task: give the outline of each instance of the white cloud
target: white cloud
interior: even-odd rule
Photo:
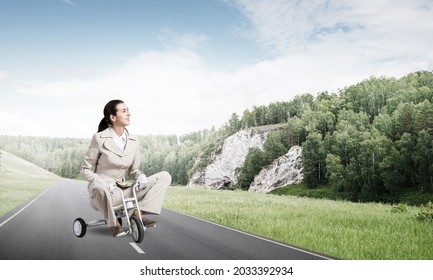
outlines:
[[[81,79],[50,82],[35,81],[19,87],[16,91],[22,94],[41,97],[45,102],[54,103],[59,103],[60,107],[52,106],[50,110],[53,116],[59,115],[65,118],[60,122],[60,118],[52,118],[45,126],[62,127],[71,127],[76,124],[81,124],[83,132],[93,130],[102,116],[102,107],[111,99],[119,98],[124,100],[131,109],[134,126],[138,133],[144,134],[175,133],[184,133],[209,128],[214,124],[218,125],[228,119],[227,106],[222,100],[220,94],[225,95],[215,84],[221,74],[209,72],[203,67],[201,58],[192,51],[184,51],[158,52],[150,51],[141,53],[127,61],[116,70],[104,77],[92,80],[85,80]],[[86,119],[90,116],[81,112],[91,112],[93,120]]]
[[[6,71],[0,70],[0,81],[9,79],[10,78],[10,74]]]
[[[331,90],[360,81],[371,76],[392,76],[399,77],[413,71],[433,69],[433,36],[429,36],[433,31],[433,2],[426,0],[407,1],[403,0],[370,0],[362,1],[342,0],[320,1],[322,0],[299,1],[275,0],[271,1],[249,0],[233,0],[234,5],[239,9],[251,26],[249,33],[268,52],[275,55],[268,72],[281,78],[299,84],[295,86],[290,84],[289,88],[297,88],[301,91],[321,90]],[[275,82],[272,86],[278,87],[281,83]]]
[[[306,51],[312,46],[319,45],[327,41],[339,40],[333,44],[337,51],[353,44],[377,47],[384,43],[383,49],[390,50],[412,47],[421,44],[424,49],[428,49],[428,43],[432,43],[433,37],[426,35],[431,33],[433,25],[431,20],[433,3],[425,0],[411,1],[378,0],[363,1],[341,0],[323,1],[319,0],[301,1],[276,0],[272,1],[248,0],[232,0],[237,6],[254,28],[255,39],[265,47],[280,54],[285,54]],[[383,50],[373,49],[374,53]]]

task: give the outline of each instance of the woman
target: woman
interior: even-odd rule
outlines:
[[[171,177],[169,173],[164,171],[151,176],[148,179],[145,174],[138,169],[141,161],[139,149],[139,143],[137,138],[129,134],[126,128],[130,123],[130,112],[124,102],[120,100],[110,100],[103,109],[104,117],[99,124],[98,133],[94,134],[85,157],[83,164],[81,166],[81,174],[89,183],[88,188],[90,205],[95,209],[101,211],[109,226],[114,237],[125,234],[115,215],[112,206],[121,203],[121,194],[113,190],[116,184],[124,184],[126,171],[128,174],[129,178],[137,181],[137,198],[144,226],[151,226],[157,223],[143,216],[149,214],[160,214],[165,194],[171,183]],[[127,188],[123,190],[125,196],[132,196],[132,188]],[[132,215],[139,216],[138,212],[134,211]]]

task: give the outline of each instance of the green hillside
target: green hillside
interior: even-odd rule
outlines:
[[[60,179],[58,176],[39,167],[34,164],[17,157],[3,150],[0,150],[0,216],[4,215],[18,205],[27,201]]]

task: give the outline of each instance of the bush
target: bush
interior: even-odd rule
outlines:
[[[402,204],[400,203],[398,204],[393,206],[391,210],[392,213],[404,213],[408,212],[408,209],[406,204]]]
[[[340,192],[329,186],[324,186],[312,189],[307,187],[302,183],[301,184],[289,185],[275,189],[269,193],[282,196],[287,196],[291,195],[292,196],[305,197],[321,199],[338,200],[345,200],[344,193]]]
[[[420,211],[417,215],[417,219],[421,221],[428,221],[433,222],[433,204],[430,200],[426,205],[423,205],[421,210]]]

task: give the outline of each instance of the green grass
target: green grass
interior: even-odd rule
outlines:
[[[201,188],[171,187],[166,198],[165,207],[248,232],[308,249],[338,258],[358,260],[429,260],[433,259],[433,222],[420,222],[416,217],[420,210],[420,207],[404,206],[402,211],[395,211],[395,206],[376,203],[357,203],[290,196],[266,195],[240,191],[218,191]]]
[[[29,200],[37,195],[57,181],[59,177],[37,166],[1,150],[0,151],[0,216],[3,216],[17,206]]]

